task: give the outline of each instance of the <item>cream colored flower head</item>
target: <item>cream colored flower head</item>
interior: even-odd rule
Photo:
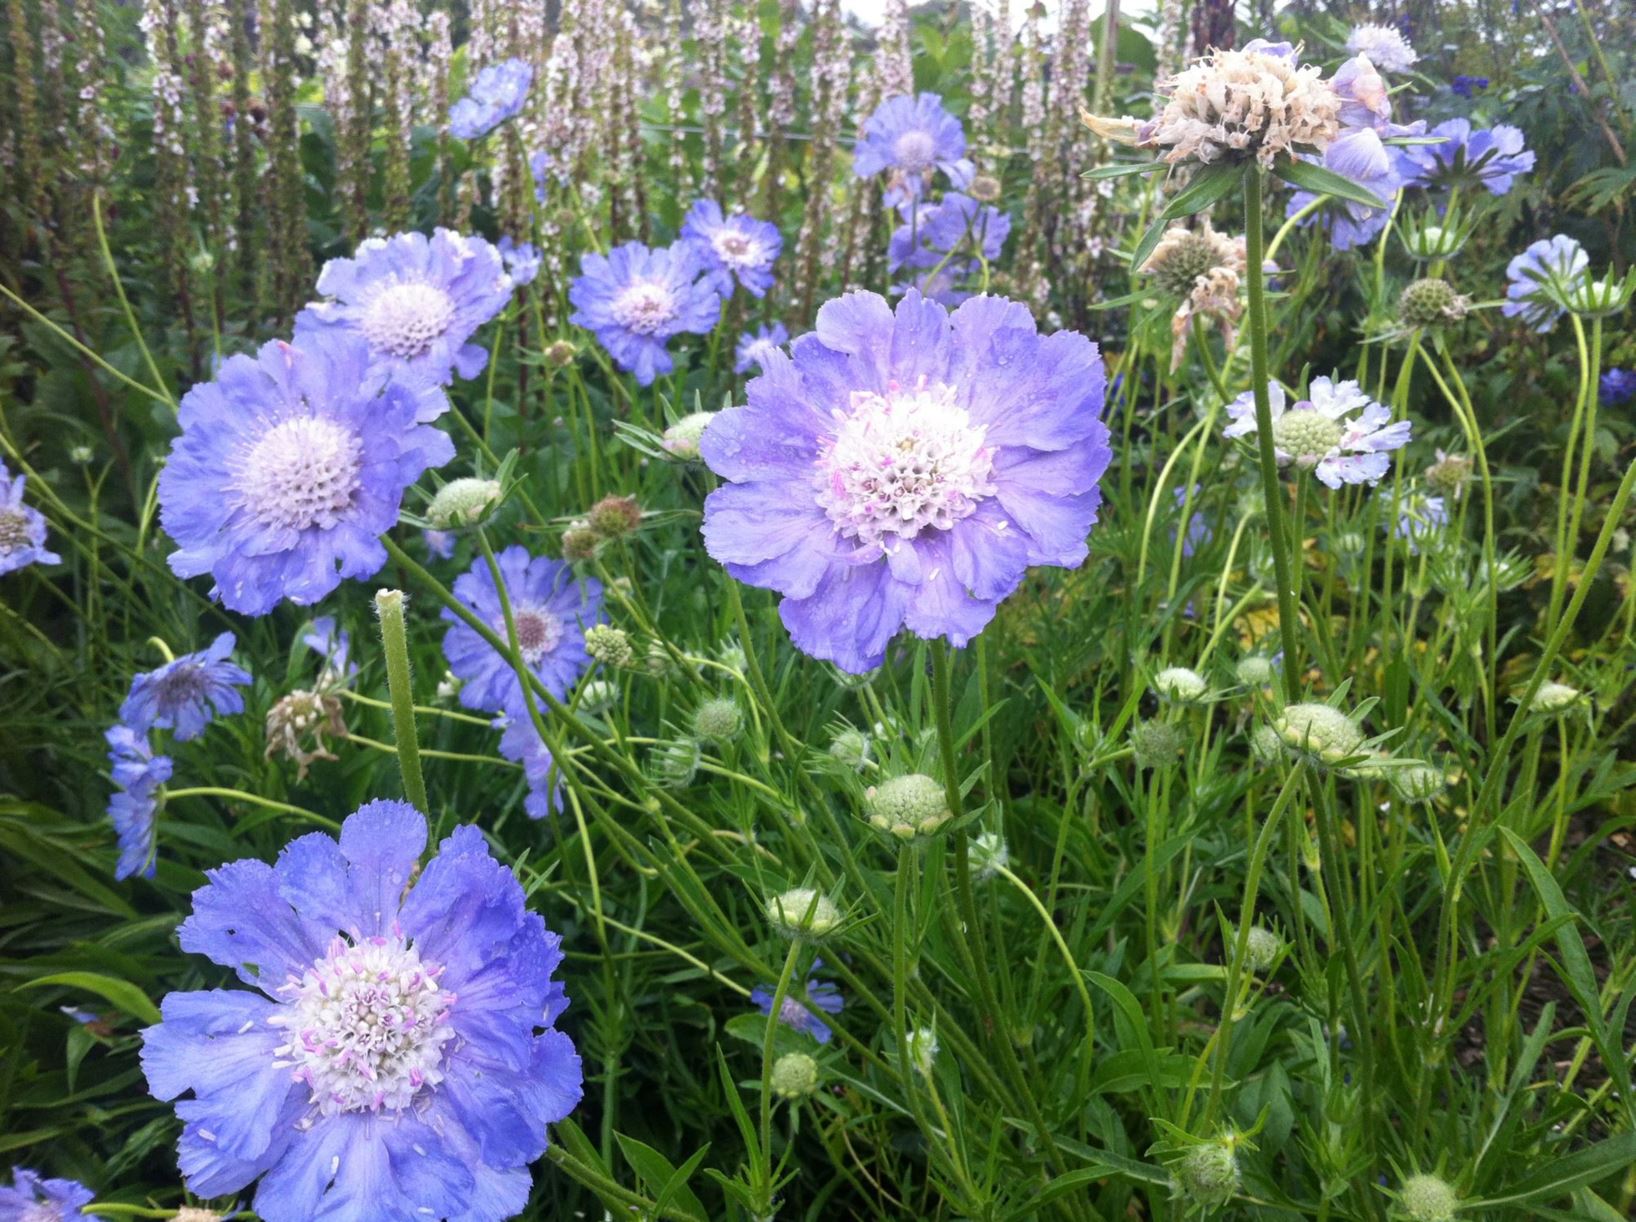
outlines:
[[[1262,166],[1270,168],[1279,155],[1321,152],[1338,133],[1341,98],[1316,65],[1300,65],[1295,46],[1257,39],[1238,50],[1212,51],[1160,85],[1159,91],[1167,100],[1160,114],[1144,123],[1096,121],[1092,129],[1112,139],[1126,139],[1138,145],[1166,149],[1162,159],[1172,164],[1191,162],[1210,164],[1226,159],[1255,157]]]

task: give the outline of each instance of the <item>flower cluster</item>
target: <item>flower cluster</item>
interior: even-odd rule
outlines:
[[[381,569],[388,555],[379,538],[396,523],[404,492],[429,468],[446,463],[455,453],[448,435],[424,423],[448,408],[445,394],[427,381],[392,375],[356,335],[312,335],[298,345],[270,342],[254,357],[239,355],[225,360],[214,382],[197,384],[180,402],[181,430],[159,482],[161,521],[180,547],[168,557],[171,569],[184,578],[208,573],[215,581],[212,593],[231,609],[247,615],[264,615],[283,599],[311,605],[333,591],[343,578],[365,579]]]
[[[1352,54],[1366,56],[1383,71],[1395,73],[1406,72],[1418,61],[1418,54],[1397,27],[1364,24],[1352,28],[1346,42],[1346,50]]]
[[[526,905],[522,888],[473,826],[458,827],[416,875],[428,833],[423,815],[401,802],[376,800],[347,818],[337,840],[318,832],[290,842],[273,867],[252,858],[211,870],[179,932],[182,947],[234,971],[249,988],[172,993],[163,1000],[161,1022],[144,1030],[141,1062],[153,1095],[176,1103],[183,1124],[178,1160],[190,1190],[203,1198],[237,1194],[259,1180],[253,1209],[270,1222],[297,1222],[331,1213],[498,1222],[523,1210],[531,1187],[528,1165],[546,1150],[546,1126],[568,1115],[582,1096],[582,1070],[573,1043],[554,1026],[568,999],[553,975],[563,960],[560,941]]]
[[[458,139],[475,140],[487,135],[502,123],[520,113],[526,101],[533,77],[533,68],[525,61],[514,58],[483,68],[471,84],[467,95],[454,103],[449,113],[449,132]]]
[[[1354,380],[1335,382],[1327,377],[1313,378],[1307,398],[1288,405],[1283,387],[1274,382],[1267,386],[1275,452],[1279,463],[1312,470],[1319,481],[1336,490],[1344,484],[1377,484],[1389,467],[1388,453],[1407,444],[1412,429],[1408,421],[1393,422],[1391,409],[1371,400]],[[1257,428],[1253,392],[1245,392],[1226,407],[1232,421],[1223,432],[1228,439],[1255,435]]]
[[[45,547],[47,529],[45,519],[41,513],[23,503],[25,476],[14,476],[0,461],[0,576],[33,564],[55,564],[61,562],[61,557]]]
[[[1146,147],[1166,149],[1162,159],[1172,164],[1191,162],[1210,164],[1226,159],[1254,157],[1262,167],[1271,167],[1278,157],[1323,151],[1339,130],[1340,97],[1315,65],[1300,65],[1297,50],[1290,44],[1254,39],[1239,50],[1212,51],[1157,87],[1166,104],[1160,113],[1148,122],[1110,121],[1086,116],[1086,122],[1101,135]]]
[[[1101,499],[1097,483],[1111,456],[1101,415],[1106,376],[1094,344],[1073,332],[1041,337],[1025,307],[994,297],[975,297],[951,313],[912,290],[894,310],[877,294],[856,291],[821,307],[815,332],[795,340],[790,357],[772,353],[762,376],[748,384],[748,405],[720,412],[705,431],[700,452],[725,483],[707,499],[703,532],[708,551],[741,581],[783,593],[780,615],[799,649],[856,673],[881,664],[888,642],[901,629],[963,645],[982,630],[1031,565],[1077,566],[1088,555],[1085,539]]]
[[[590,252],[581,259],[581,275],[570,284],[569,298],[575,309],[571,321],[592,331],[617,364],[646,386],[675,367],[666,343],[681,333],[707,334],[720,316],[721,301],[693,243],[684,242],[656,250],[634,240],[613,248],[607,256]]]

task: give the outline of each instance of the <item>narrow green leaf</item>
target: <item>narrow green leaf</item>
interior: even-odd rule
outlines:
[[[1550,1200],[1601,1179],[1625,1173],[1636,1161],[1636,1132],[1626,1132],[1569,1155],[1544,1159],[1534,1173],[1512,1185],[1500,1195],[1466,1203],[1465,1208],[1472,1210],[1521,1205],[1529,1202]]]
[[[1167,163],[1159,160],[1145,163],[1115,163],[1099,167],[1081,175],[1083,180],[1099,180],[1152,173],[1167,168]]]
[[[661,1213],[678,1218],[706,1222],[709,1214],[687,1184],[687,1176],[681,1172],[659,1151],[632,1137],[616,1132],[614,1136],[623,1154],[653,1195]],[[698,1154],[691,1163],[696,1167]]]
[[[158,1024],[161,1020],[160,1011],[140,988],[129,982],[97,973],[85,971],[69,971],[37,978],[18,986],[24,988],[54,985],[83,989],[97,994],[122,1011],[148,1024]]]
[[[1211,206],[1236,190],[1242,181],[1244,170],[1237,162],[1218,162],[1195,171],[1188,185],[1171,199],[1160,215],[1160,220],[1174,220],[1193,215]]]
[[[1341,175],[1320,166],[1300,160],[1281,159],[1275,167],[1275,172],[1286,182],[1316,194],[1327,195],[1374,208],[1384,208],[1389,205],[1376,195]]]

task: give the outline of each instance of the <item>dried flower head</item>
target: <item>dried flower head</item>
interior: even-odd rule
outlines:
[[[1463,493],[1473,471],[1473,460],[1467,456],[1447,453],[1439,448],[1436,452],[1436,462],[1425,469],[1423,476],[1427,485],[1435,492],[1457,500]]]
[[[1244,238],[1233,239],[1216,232],[1207,219],[1198,230],[1177,224],[1168,228],[1140,271],[1152,277],[1159,288],[1167,293],[1186,295],[1191,291],[1197,279],[1218,268],[1228,268],[1241,273],[1246,266]]]
[[[1400,295],[1398,313],[1400,322],[1408,328],[1437,327],[1463,319],[1470,308],[1469,298],[1456,292],[1448,282],[1440,278],[1422,278],[1409,284]]]
[[[298,689],[283,697],[268,711],[265,722],[266,747],[264,757],[270,759],[280,754],[298,763],[297,780],[304,780],[312,762],[321,759],[333,761],[338,758],[325,747],[326,736],[342,738],[348,736],[339,699],[333,695]]]

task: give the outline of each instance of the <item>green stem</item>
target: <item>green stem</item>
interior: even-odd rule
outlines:
[[[418,812],[430,813],[420,762],[414,717],[411,676],[403,608],[405,597],[402,591],[383,589],[376,592],[375,602],[386,661],[395,740],[406,799]]]
[[[1280,640],[1285,656],[1282,671],[1287,699],[1293,703],[1300,699],[1300,677],[1305,669],[1300,647],[1300,631],[1285,528],[1282,490],[1273,438],[1270,403],[1263,266],[1262,187],[1259,167],[1252,164],[1245,171],[1244,185],[1248,303],[1247,319],[1250,336],[1252,389],[1254,398],[1258,454],[1270,541],[1273,553],[1279,612]]]

